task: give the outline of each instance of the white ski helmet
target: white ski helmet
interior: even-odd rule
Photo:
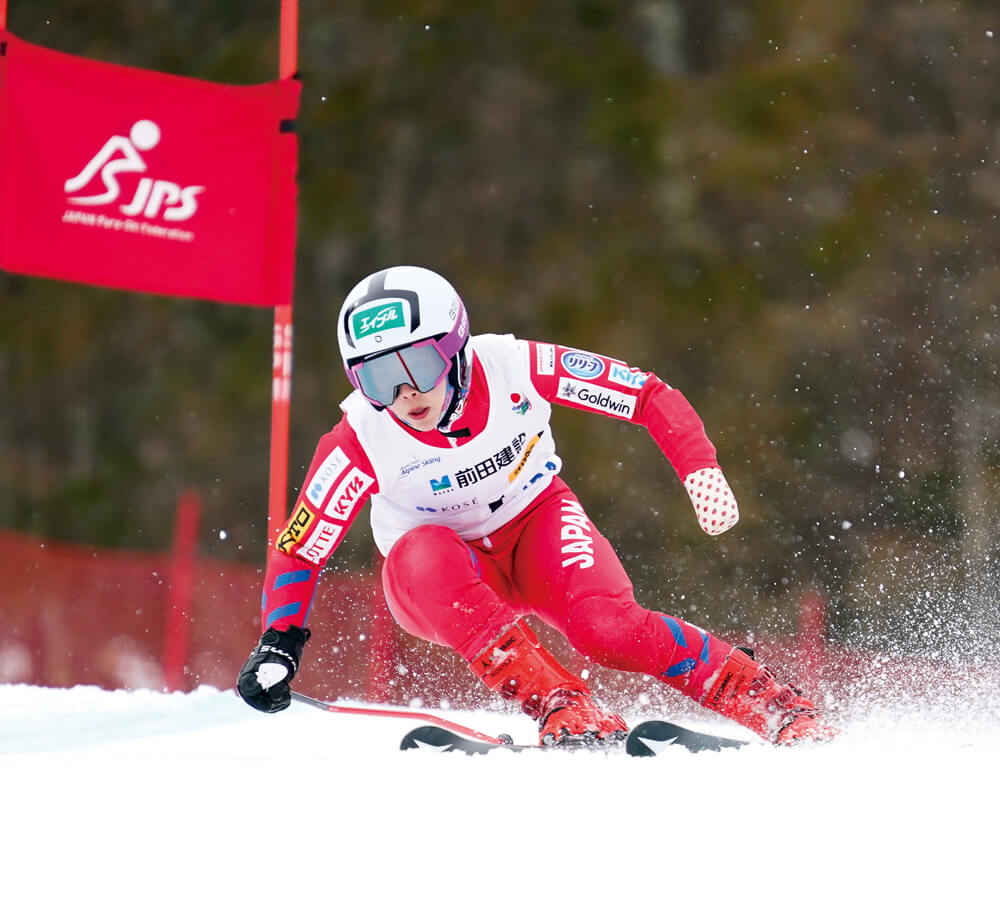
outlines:
[[[351,383],[379,410],[393,403],[401,385],[408,384],[422,392],[429,392],[446,376],[452,389],[439,423],[445,425],[467,392],[471,373],[467,350],[469,323],[463,302],[454,287],[440,275],[423,267],[399,266],[382,270],[363,279],[347,294],[338,318],[338,342],[346,373]]]

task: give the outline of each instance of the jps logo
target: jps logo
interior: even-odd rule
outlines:
[[[161,135],[160,127],[150,120],[138,120],[132,127],[128,136],[112,136],[76,176],[65,181],[64,189],[67,194],[77,194],[98,177],[104,191],[95,194],[70,196],[70,202],[83,206],[103,206],[117,202],[122,193],[119,175],[146,173],[147,165],[140,153],[151,150],[160,143]],[[197,212],[197,195],[207,188],[203,186],[182,186],[167,180],[141,177],[130,202],[118,207],[125,216],[134,217],[140,215],[150,219],[159,217],[172,222],[186,221]]]
[[[402,301],[396,301],[384,304],[355,313],[352,318],[353,328],[355,338],[360,339],[368,335],[393,328],[405,328],[404,306]]]

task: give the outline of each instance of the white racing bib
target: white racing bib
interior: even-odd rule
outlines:
[[[348,397],[342,407],[374,467],[380,491],[372,497],[371,522],[376,544],[384,556],[403,533],[422,524],[439,524],[451,528],[464,540],[474,540],[494,532],[524,510],[546,487],[561,468],[549,425],[551,408],[531,383],[527,344],[510,336],[482,335],[471,338],[474,355],[483,367],[490,396],[489,416],[484,431],[459,447],[445,449],[423,444],[404,430],[388,415],[375,411],[358,392]]]

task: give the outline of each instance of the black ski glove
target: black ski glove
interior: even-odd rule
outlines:
[[[263,634],[257,647],[251,652],[238,677],[237,688],[242,698],[256,710],[272,713],[287,708],[291,700],[290,683],[298,669],[303,649],[311,635],[310,630],[292,626],[286,631],[269,629]]]

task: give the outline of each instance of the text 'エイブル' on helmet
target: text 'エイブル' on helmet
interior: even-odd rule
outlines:
[[[356,285],[346,297],[338,319],[338,342],[346,373],[351,383],[378,409],[392,404],[403,384],[427,393],[446,377],[451,387],[449,400],[440,423],[445,423],[467,392],[470,372],[466,349],[469,336],[468,317],[462,301],[454,287],[438,273],[420,267],[400,266],[386,269],[368,276]]]

